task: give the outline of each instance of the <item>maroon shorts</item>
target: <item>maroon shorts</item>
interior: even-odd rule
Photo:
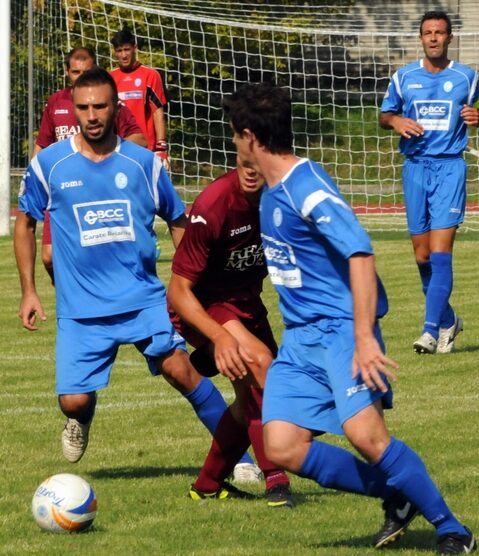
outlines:
[[[277,346],[274,336],[267,318],[267,311],[261,300],[255,298],[248,300],[238,300],[213,303],[205,307],[206,311],[210,317],[214,319],[218,324],[222,325],[229,321],[235,320],[241,322],[245,328],[266,345],[275,357],[277,352]],[[175,328],[185,339],[191,346],[198,348],[206,344],[209,340],[196,330],[183,322],[176,313],[170,310],[170,318]]]
[[[49,212],[45,210],[44,216],[45,216],[44,220],[43,229],[42,241],[42,245],[52,245],[51,229]]]

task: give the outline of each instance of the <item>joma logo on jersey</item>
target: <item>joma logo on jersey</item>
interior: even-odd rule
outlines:
[[[89,225],[93,225],[97,222],[105,222],[122,221],[124,218],[124,212],[122,208],[118,208],[114,209],[113,208],[109,209],[102,209],[95,211],[90,210],[85,213],[84,219]]]
[[[82,187],[84,184],[82,180],[71,180],[73,181],[61,182],[60,188],[63,189],[77,187]]]
[[[251,230],[253,228],[252,227],[249,223],[248,225],[242,226],[242,227],[230,230],[230,237],[232,237],[236,235],[244,233]]]
[[[350,397],[357,393],[368,389],[368,387],[367,385],[363,383],[356,386],[348,387],[346,393],[348,397]]]

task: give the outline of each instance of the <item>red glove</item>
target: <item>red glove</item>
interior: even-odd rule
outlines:
[[[167,142],[163,141],[157,141],[156,145],[155,146],[155,154],[161,158],[162,160],[162,164],[165,169],[168,170],[170,169],[170,163],[168,151],[168,146]]]

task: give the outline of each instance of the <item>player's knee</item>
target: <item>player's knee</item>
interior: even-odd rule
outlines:
[[[270,434],[265,430],[264,439],[264,447],[266,456],[269,461],[280,468],[290,469],[291,463],[293,459],[294,446],[287,442],[283,439]]]
[[[173,353],[159,362],[161,372],[168,383],[183,394],[190,392],[198,385],[202,378],[189,361],[187,354],[181,350],[175,350]]]
[[[67,394],[59,396],[59,404],[62,411],[67,417],[77,419],[83,422],[88,421],[93,416],[96,403],[96,397],[95,393],[83,393],[81,394]]]
[[[381,457],[389,442],[389,439],[365,434],[359,432],[353,435],[347,435],[348,439],[354,447],[368,462],[373,463],[377,462]]]

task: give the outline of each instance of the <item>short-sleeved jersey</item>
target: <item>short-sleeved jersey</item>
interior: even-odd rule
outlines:
[[[252,205],[241,191],[237,170],[232,170],[212,183],[199,194],[189,213],[189,220],[185,233],[173,259],[173,272],[190,280],[195,284],[193,291],[203,305],[213,302],[244,300],[259,296],[262,289],[262,282],[267,273],[264,260],[259,228],[259,218],[258,207]]]
[[[44,148],[56,142],[70,137],[80,132],[80,129],[74,111],[74,107],[72,95],[72,90],[70,87],[58,91],[50,96],[48,99],[43,112],[38,136],[36,142],[40,147]],[[131,135],[143,133],[130,110],[124,104],[120,104],[118,112],[115,121],[115,126],[116,132],[120,137],[125,138]]]
[[[141,309],[166,302],[164,287],[156,276],[156,239],[154,223],[156,213],[167,222],[174,221],[184,213],[184,207],[159,159],[151,152],[133,143],[119,139],[115,151],[103,161],[93,162],[78,152],[73,138],[57,143],[41,151],[32,160],[26,172],[19,194],[19,209],[37,220],[42,220],[45,209],[49,209],[54,249],[54,267],[57,304],[57,317],[78,319],[108,316]]]
[[[467,127],[459,113],[464,105],[471,105],[479,98],[478,77],[477,72],[467,66],[451,61],[447,68],[437,73],[432,73],[424,68],[423,60],[418,60],[400,69],[392,76],[381,107],[381,112],[391,112],[401,114],[420,123],[425,130],[422,136],[408,139],[401,137],[399,146],[401,153],[407,156],[454,156],[462,154],[467,144]]]
[[[155,69],[139,64],[131,71],[124,71],[118,67],[110,72],[116,83],[120,100],[125,103],[134,115],[148,142],[148,149],[154,150],[156,142],[156,137],[153,117],[153,113],[159,108],[165,106],[167,102],[163,84],[159,73]]]
[[[369,237],[358,221],[353,211],[340,194],[336,184],[318,164],[302,158],[278,184],[263,191],[260,206],[260,219],[265,258],[271,280],[279,295],[281,311],[286,327],[305,324],[323,317],[353,319],[353,303],[349,277],[349,258],[357,253],[373,254]],[[377,316],[383,316],[387,311],[387,297],[378,277],[378,297]]]

